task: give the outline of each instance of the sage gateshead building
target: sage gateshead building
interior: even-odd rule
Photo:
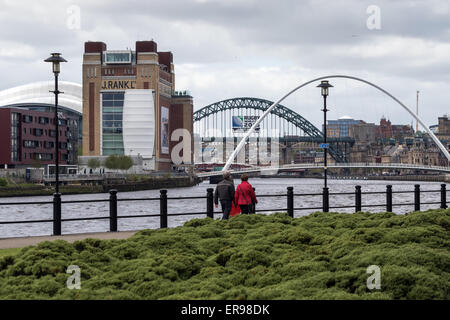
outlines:
[[[186,163],[192,163],[193,156],[193,139],[191,139],[193,128],[193,99],[186,91],[179,93],[175,91],[175,76],[172,52],[159,52],[155,41],[137,41],[134,50],[108,50],[104,42],[86,42],[83,58],[83,157],[105,157],[111,155],[123,155],[142,157],[144,170],[170,170],[175,167],[171,157],[172,147],[182,142],[183,148],[179,155],[185,159],[191,159]],[[176,132],[172,142],[171,136],[177,128],[188,134],[180,136]],[[190,150],[191,155],[181,154],[186,150]],[[186,143],[190,143],[190,148],[184,148]]]
[[[54,91],[54,82],[49,80],[44,82],[37,82],[0,91],[0,150],[0,166],[5,167],[16,168],[27,167],[38,164],[47,169],[49,165],[53,165],[55,160],[55,145],[56,135],[54,117],[54,94],[50,91]],[[80,84],[69,82],[59,81],[59,90],[65,93],[59,95],[58,111],[60,151],[60,164],[65,165],[72,165],[77,164],[78,150],[81,145],[82,131],[82,89]]]

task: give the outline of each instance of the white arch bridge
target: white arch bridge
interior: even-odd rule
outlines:
[[[419,165],[399,163],[381,164],[383,163],[335,163],[337,164],[328,165],[327,168],[361,168],[392,169],[415,170],[420,170],[438,172],[446,174],[450,174],[450,167],[434,166]],[[319,163],[318,164],[312,163],[314,164],[291,164],[274,167],[253,167],[243,168],[236,170],[230,170],[231,174],[255,173],[259,172],[267,175],[276,174],[280,171],[284,171],[300,169],[323,169],[323,164]],[[199,178],[205,177],[204,178],[223,175],[223,171],[213,171],[209,172],[196,173]]]

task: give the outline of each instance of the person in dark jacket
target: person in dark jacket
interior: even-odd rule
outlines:
[[[229,171],[225,171],[223,174],[223,180],[217,184],[215,191],[214,196],[215,207],[217,208],[219,199],[221,204],[223,215],[222,220],[226,220],[229,218],[229,214],[232,208],[232,203],[234,200],[235,194],[235,190],[234,183],[232,179]]]
[[[248,177],[245,173],[241,177],[242,182],[236,189],[234,200],[236,205],[239,205],[243,214],[255,213],[252,209],[255,204],[258,203],[254,190],[250,183],[248,183]]]

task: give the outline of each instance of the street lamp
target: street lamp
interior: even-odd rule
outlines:
[[[59,130],[58,107],[58,94],[63,92],[58,91],[58,76],[60,72],[60,62],[67,62],[61,55],[60,53],[51,53],[51,57],[47,58],[45,62],[52,62],[52,68],[55,78],[55,91],[49,91],[55,93],[55,115],[54,117],[56,133],[55,150],[56,155],[55,160],[56,193],[59,194]]]
[[[321,87],[321,93],[324,99],[324,109],[322,109],[322,110],[324,114],[324,134],[323,132],[324,138],[324,188],[327,188],[327,157],[328,151],[327,153],[328,148],[327,143],[327,127],[326,112],[330,110],[327,109],[326,101],[328,94],[328,88],[333,87],[328,81],[325,80],[320,82],[322,83],[316,87]]]

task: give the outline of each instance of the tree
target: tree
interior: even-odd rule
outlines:
[[[115,170],[119,169],[119,160],[118,156],[114,155],[109,155],[105,161],[105,167],[111,170]]]
[[[119,169],[123,170],[127,170],[131,168],[133,166],[133,162],[130,156],[122,155],[118,157],[118,163]]]
[[[95,171],[95,169],[99,168],[101,165],[101,163],[99,159],[95,158],[92,158],[88,160],[87,165],[87,166]]]
[[[124,171],[129,169],[133,166],[133,162],[131,158],[131,157],[124,155],[116,156],[118,155],[109,155],[105,161],[105,167],[112,170],[124,170]]]

